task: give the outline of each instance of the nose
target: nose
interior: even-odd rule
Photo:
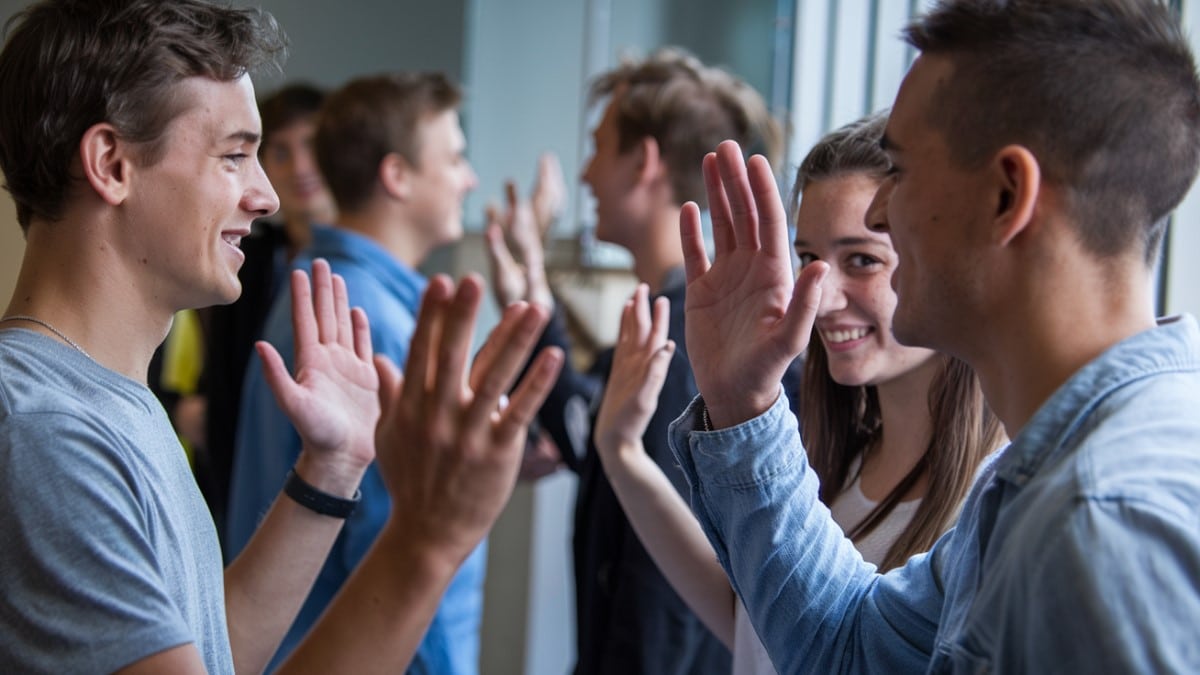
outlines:
[[[593,187],[593,184],[591,180],[591,175],[593,170],[593,166],[595,162],[595,154],[589,157],[580,175],[580,178],[583,183],[589,186],[589,188]]]
[[[264,217],[274,214],[279,208],[279,200],[277,195],[260,163],[256,157],[253,163],[254,168],[242,200],[242,206],[245,210],[256,214],[256,217]]]
[[[848,305],[844,289],[844,278],[841,272],[834,266],[830,264],[830,268],[821,285],[821,296],[817,316],[821,317],[843,309]]]
[[[466,165],[467,180],[466,181],[466,192],[472,191],[478,186],[478,177],[469,161]]]
[[[872,201],[864,216],[864,223],[867,228],[872,231],[890,234],[890,226],[887,216],[887,209],[894,181],[890,178],[885,180],[879,185]]]

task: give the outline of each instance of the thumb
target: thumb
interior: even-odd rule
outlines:
[[[793,294],[784,318],[784,330],[800,344],[793,346],[798,353],[806,348],[820,305],[822,293],[822,283],[829,271],[829,265],[822,261],[818,261],[802,267],[793,290]]]
[[[280,408],[286,413],[289,409],[293,396],[293,390],[296,385],[288,371],[281,355],[269,342],[259,340],[255,344],[255,348],[262,362],[264,376]]]

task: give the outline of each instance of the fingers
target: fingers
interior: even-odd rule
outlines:
[[[702,233],[700,212],[698,205],[694,202],[688,202],[683,205],[680,214],[680,232],[681,246],[684,258],[686,282],[690,284],[703,275],[709,270],[710,265]]]
[[[443,275],[437,275],[430,280],[423,297],[413,337],[410,344],[403,386],[403,397],[419,409],[424,408],[426,386],[433,370],[431,361],[435,356],[442,323],[453,289],[451,281]]]
[[[753,249],[759,248],[758,231],[758,210],[740,147],[733,141],[725,141],[718,145],[716,162],[721,184],[728,201],[732,225],[732,233],[737,246]]]
[[[374,356],[374,363],[379,380],[379,397],[381,413],[381,421],[388,418],[393,405],[398,401],[403,381],[403,377],[398,368],[384,354]]]
[[[472,274],[463,279],[447,308],[437,349],[437,365],[436,378],[432,384],[436,403],[441,410],[453,410],[461,401],[466,384],[466,375],[476,315],[482,296],[482,282],[477,275]]]
[[[292,270],[291,277],[292,319],[296,350],[300,350],[303,346],[316,342],[318,338],[317,328],[308,276],[303,270]]]
[[[528,357],[548,318],[548,312],[538,305],[514,305],[504,316],[489,338],[477,357],[472,372],[474,399],[468,412],[465,426],[469,428],[483,424],[497,408],[500,397],[509,389]],[[532,373],[532,366],[524,378],[529,378]]]
[[[312,266],[313,306],[317,324],[318,339],[323,343],[335,342],[338,338],[337,321],[332,276],[328,263],[321,259],[315,259]]]
[[[283,359],[276,349],[270,344],[264,341],[256,341],[255,348],[263,364],[264,376],[281,409],[286,412],[290,409],[288,405],[295,382],[288,371]]]
[[[505,193],[507,206],[510,211],[510,213],[515,212],[519,204],[519,198],[518,189],[515,181],[509,180],[505,182]]]
[[[731,250],[737,245],[733,235],[733,224],[729,204],[718,171],[716,153],[708,153],[704,158],[702,164],[702,170],[712,225],[716,254],[719,256]]]
[[[335,328],[338,342],[347,349],[354,349],[356,337],[348,295],[348,292],[344,278],[340,275],[335,274],[332,278],[332,284],[334,307],[336,322]]]
[[[660,297],[655,300],[653,310],[654,315],[649,337],[651,344],[656,346],[664,344],[667,340],[666,338],[669,326],[669,320],[670,302],[668,298],[664,297]]]
[[[828,264],[822,261],[816,261],[803,267],[798,275],[792,297],[783,320],[785,333],[800,341],[793,350],[797,352],[802,351],[811,335],[813,326],[820,304],[822,290],[821,285],[829,270]]]
[[[638,285],[634,295],[635,299],[634,305],[636,334],[635,337],[639,346],[645,343],[647,337],[650,333],[651,329],[650,310],[648,298],[648,286],[643,283]]]
[[[366,360],[371,359],[373,352],[373,348],[369,320],[365,311],[360,308],[354,308],[351,312],[351,320],[353,328],[353,340],[355,353],[359,359]]]
[[[762,155],[755,155],[747,162],[747,170],[754,201],[757,207],[759,228],[758,234],[759,242],[766,252],[781,255],[789,255],[790,247],[787,231],[787,215],[778,191],[778,186],[768,161]]]
[[[525,430],[533,419],[557,379],[564,360],[563,352],[557,347],[548,347],[540,352],[510,399],[508,407],[503,412],[497,425],[496,431],[500,444],[510,440]]]
[[[566,189],[565,181],[558,158],[554,153],[544,153],[538,159],[538,172],[531,197],[531,201],[540,235],[544,236],[557,218],[561,210]]]
[[[493,222],[488,225],[485,231],[485,237],[489,258],[498,271],[505,271],[514,270],[518,267],[516,261],[508,247],[503,230],[498,224]]]

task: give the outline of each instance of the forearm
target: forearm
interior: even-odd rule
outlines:
[[[443,550],[421,545],[397,523],[389,521],[363,560],[308,635],[278,672],[283,673],[314,672],[395,673],[404,671],[412,659],[463,557]]]
[[[712,632],[731,649],[734,641],[734,593],[729,581],[700,525],[674,487],[637,440],[636,447],[625,447],[600,453],[607,476],[634,530],[659,569],[688,605]]]
[[[869,672],[906,672],[923,668],[932,642],[932,630],[920,634],[919,645],[904,644],[919,630],[902,636],[900,626],[908,617],[882,615],[896,607],[922,601],[930,588],[915,575],[910,575],[906,598],[891,597],[892,590],[881,588],[873,566],[865,563],[818,500],[818,480],[807,465],[793,418],[781,399],[766,414],[733,428],[711,433],[697,432],[700,400],[672,426],[671,443],[692,488],[691,506],[746,606],[753,623],[780,672],[835,672],[842,670]],[[885,598],[871,596],[878,593],[890,594]]]
[[[241,553],[225,571],[226,609],[231,645],[237,672],[261,672],[275,652],[300,609],[344,524],[344,519],[318,514],[281,493]],[[353,470],[331,471],[315,464],[307,453],[302,453],[295,468],[298,475],[318,489],[336,496],[350,497],[357,488],[362,472]]]

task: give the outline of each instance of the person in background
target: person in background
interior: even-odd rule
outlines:
[[[649,286],[651,294],[673,300],[668,332],[677,345],[656,408],[645,433],[645,450],[680,493],[687,489],[666,444],[666,427],[696,393],[684,343],[683,264],[678,231],[679,208],[687,200],[703,200],[704,188],[697,168],[706,152],[721,139],[734,138],[764,151],[775,148],[778,133],[761,97],[743,81],[721,69],[708,67],[681,50],[665,49],[642,61],[630,61],[598,77],[590,86],[593,103],[605,102],[602,118],[593,132],[594,151],[582,174],[596,201],[596,237],[630,251],[635,276]],[[723,674],[729,672],[729,653],[665,579],[637,537],[601,467],[592,442],[592,418],[611,363],[611,350],[604,350],[586,373],[566,368],[538,418],[580,480],[574,518],[573,550],[576,592],[577,674]],[[546,276],[542,244],[531,219],[511,197],[508,209],[488,227],[487,235],[497,301],[501,306],[520,300],[556,307]],[[559,309],[539,344],[568,347],[563,313]]]
[[[821,500],[865,559],[884,572],[927,550],[954,521],[982,460],[1002,442],[998,419],[986,409],[976,376],[962,361],[932,351],[898,344],[890,330],[896,295],[890,284],[897,258],[887,235],[869,228],[864,215],[890,166],[879,144],[888,116],[876,113],[822,137],[801,163],[794,186],[795,250],[802,267],[821,259],[830,266],[805,360],[798,407],[801,435],[822,487]],[[732,650],[734,675],[773,675],[775,671],[699,524],[658,466],[646,454],[641,440],[675,344],[666,340],[667,299],[658,298],[651,313],[644,284],[625,307],[620,336],[596,424],[595,443],[609,480],[642,543],[682,597]]]
[[[461,91],[443,75],[431,72],[387,74],[357,78],[329,95],[322,109],[315,144],[318,163],[337,204],[339,216],[332,227],[313,227],[311,244],[292,261],[295,268],[308,268],[313,258],[324,258],[345,280],[350,302],[372,317],[372,342],[376,352],[399,364],[407,358],[421,295],[428,281],[417,269],[435,248],[458,240],[463,234],[462,203],[478,181],[465,155],[466,143],[457,117]],[[287,415],[276,402],[260,360],[251,361],[245,382],[228,511],[228,549],[233,556],[247,545],[302,450],[302,440]],[[481,544],[464,562],[447,591],[408,672],[470,675],[477,672],[487,544]],[[387,521],[392,505],[381,472],[368,467],[360,487],[361,498],[354,514],[349,517],[309,596],[272,662],[277,665],[295,648],[354,571]],[[293,351],[289,295],[278,296],[265,322],[262,337],[287,357]]]

